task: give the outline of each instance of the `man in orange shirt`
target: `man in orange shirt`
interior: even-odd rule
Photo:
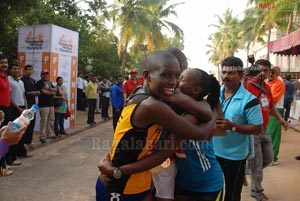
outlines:
[[[276,66],[275,66],[270,69],[270,71],[267,82],[266,82],[271,89],[272,97],[273,97],[273,101],[278,112],[281,116],[283,115],[284,107],[283,108],[284,101],[285,85],[281,77],[280,76],[280,68]],[[274,115],[270,114],[269,118],[269,122],[267,126],[267,131],[270,135],[272,139],[272,143],[274,155],[274,158],[271,164],[272,165],[277,165],[278,161],[278,157],[281,139],[281,123],[276,118]]]
[[[126,100],[131,94],[136,87],[142,85],[142,81],[141,80],[137,78],[137,70],[135,69],[131,69],[130,72],[130,77],[125,83],[123,87],[124,98],[124,102],[126,102]]]

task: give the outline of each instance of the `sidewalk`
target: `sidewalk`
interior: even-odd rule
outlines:
[[[95,114],[95,118],[96,124],[92,126],[88,124],[87,123],[87,110],[85,111],[76,111],[76,123],[75,127],[65,129],[68,135],[64,136],[57,137],[56,139],[52,140],[47,140],[47,142],[43,144],[39,141],[39,133],[38,131],[34,131],[33,136],[33,146],[30,147],[28,151],[30,151],[30,148],[35,149],[49,144],[66,138],[73,135],[77,134],[85,130],[92,128],[101,124],[104,122],[110,121],[113,118],[110,118],[110,120],[103,120],[101,114]],[[111,106],[109,109],[109,113],[110,117],[112,117],[111,112]]]

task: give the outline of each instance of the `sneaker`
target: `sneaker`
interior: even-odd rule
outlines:
[[[16,166],[17,166],[21,165],[21,161],[17,160],[13,161],[11,165]]]
[[[48,136],[47,139],[56,139],[56,138],[55,134],[54,136]]]
[[[278,165],[278,161],[276,160],[277,161],[272,161],[270,165],[273,166],[274,166]]]
[[[268,198],[263,192],[258,194],[251,192],[251,194],[250,195],[255,198],[256,198],[257,201],[265,201],[270,200]]]
[[[22,158],[29,158],[33,156],[33,154],[27,153],[21,156],[18,157]]]
[[[300,155],[298,156],[295,157],[296,160],[300,160]]]
[[[12,166],[10,165],[6,165],[6,169],[9,170],[13,169],[12,168]]]
[[[6,168],[1,168],[0,175],[1,176],[8,176],[13,174],[13,170],[9,170]]]
[[[47,140],[43,137],[41,137],[40,140],[41,143],[43,144],[47,142]]]
[[[31,144],[27,144],[23,145],[27,148],[25,149],[34,149],[35,143],[29,143]]]

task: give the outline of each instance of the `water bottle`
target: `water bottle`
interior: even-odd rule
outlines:
[[[35,103],[31,108],[24,110],[20,116],[18,118],[13,121],[12,125],[11,130],[16,130],[22,127],[23,126],[28,126],[31,120],[35,118],[34,117],[35,113],[38,111],[38,107]]]

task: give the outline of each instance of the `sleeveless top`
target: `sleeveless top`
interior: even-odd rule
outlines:
[[[162,131],[162,127],[157,124],[152,124],[145,128],[138,128],[133,126],[131,122],[132,120],[132,116],[138,107],[141,102],[150,97],[149,95],[143,94],[135,94],[131,99],[130,103],[123,110],[119,119],[114,135],[112,148],[110,154],[111,159],[114,167],[118,167],[127,164],[135,162],[139,160],[149,154],[153,149],[156,145]],[[111,178],[108,184],[107,189],[109,193],[131,194],[135,194],[150,190],[151,186],[151,174],[149,170],[130,175],[125,175],[118,179]]]

